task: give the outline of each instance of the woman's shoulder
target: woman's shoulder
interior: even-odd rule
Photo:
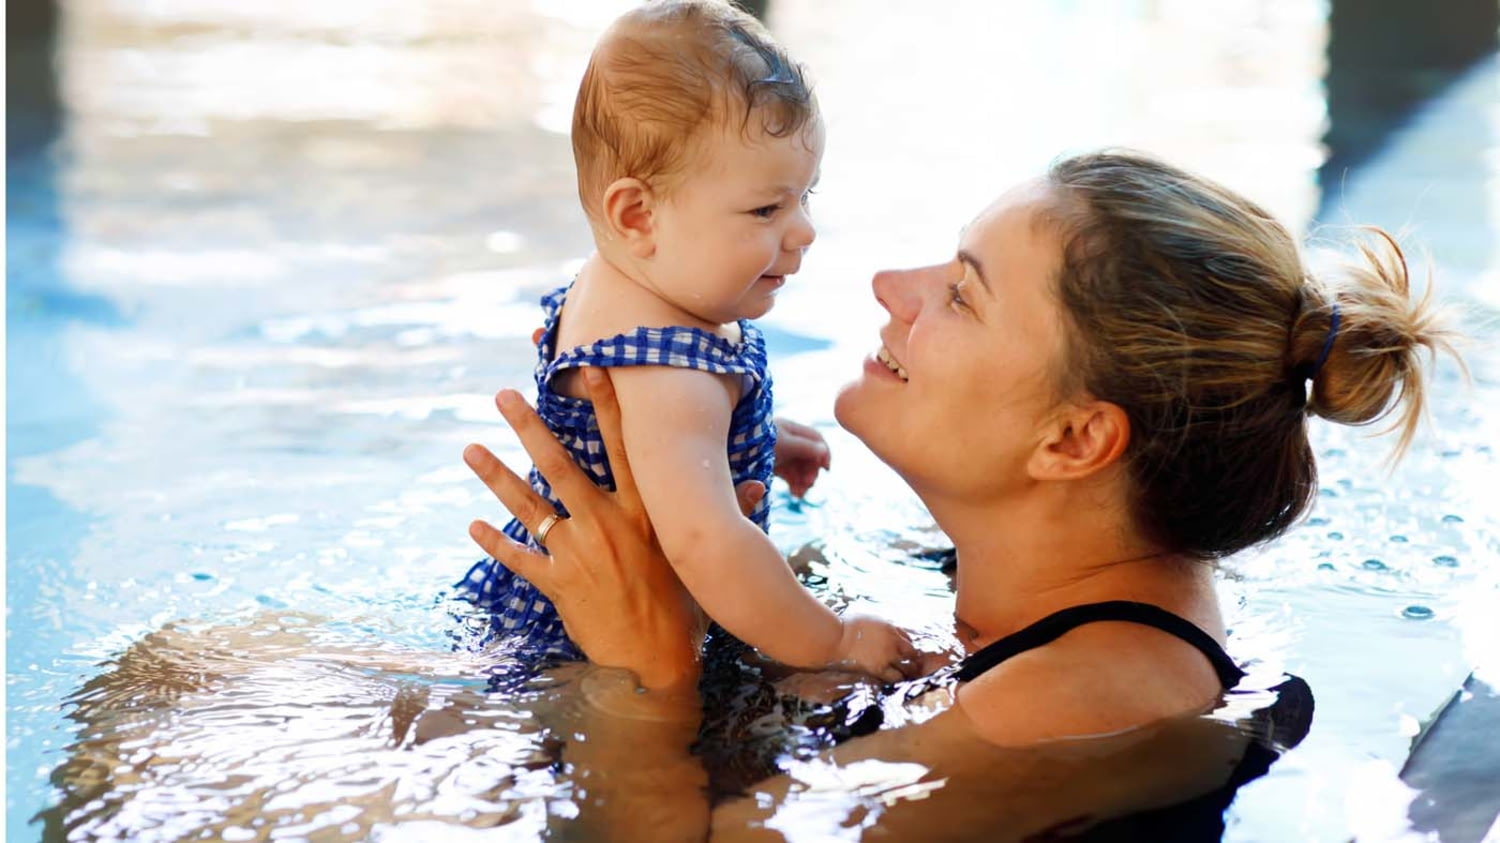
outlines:
[[[1197,648],[1178,637],[1151,626],[1121,621],[1101,621],[1079,626],[1046,645],[1018,654],[961,686],[956,703],[986,742],[1003,746],[1024,745],[1052,739],[1114,733],[1170,717],[1210,708],[1224,688],[1213,666]]]

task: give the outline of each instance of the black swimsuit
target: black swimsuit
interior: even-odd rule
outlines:
[[[1265,727],[1247,746],[1246,752],[1226,783],[1217,790],[1170,807],[1143,812],[1098,824],[1077,836],[1065,835],[1070,840],[1103,841],[1199,841],[1220,840],[1225,829],[1223,816],[1240,786],[1265,774],[1281,753],[1300,742],[1310,729],[1313,706],[1311,690],[1299,677],[1287,676],[1272,689],[1277,701],[1255,714]],[[1111,601],[1077,606],[1061,610],[968,656],[952,673],[958,681],[969,681],[1018,654],[1048,644],[1082,624],[1105,621],[1123,621],[1150,626],[1175,636],[1199,650],[1209,660],[1226,692],[1234,689],[1246,675],[1221,646],[1203,630],[1183,618],[1153,605],[1128,601]],[[1045,833],[1036,839],[1051,839]]]
[[[1246,675],[1216,641],[1194,624],[1157,606],[1133,601],[1107,601],[1076,606],[1058,611],[969,655],[960,663],[943,668],[927,676],[877,689],[867,687],[855,691],[835,705],[836,715],[827,727],[838,741],[871,733],[883,725],[889,706],[903,706],[932,691],[972,680],[1017,655],[1046,645],[1079,626],[1094,622],[1121,621],[1150,626],[1182,639],[1207,656],[1226,692],[1237,684]]]
[[[709,771],[712,790],[719,794],[745,794],[755,782],[780,772],[778,759],[790,753],[812,751],[878,730],[890,711],[893,718],[925,694],[972,680],[1017,655],[1045,645],[1083,624],[1108,621],[1137,623],[1159,629],[1192,645],[1208,659],[1227,693],[1247,675],[1212,637],[1187,620],[1153,605],[1129,601],[1110,601],[1070,607],[1048,616],[969,655],[961,662],[941,669],[928,676],[883,687],[862,686],[831,705],[815,705],[776,692],[770,682],[757,682],[758,669],[747,668],[741,658],[745,646],[731,639],[710,646],[701,690],[707,711],[734,711],[734,716],[706,719],[696,749]],[[1057,834],[1070,840],[1107,841],[1194,841],[1219,839],[1223,831],[1223,815],[1239,786],[1264,774],[1282,752],[1300,742],[1309,730],[1313,708],[1311,691],[1303,680],[1289,675],[1271,689],[1277,701],[1255,713],[1254,736],[1227,783],[1218,790],[1181,804],[1100,823],[1077,836]]]
[[[990,669],[1019,654],[1046,645],[1079,626],[1101,621],[1122,621],[1150,626],[1179,638],[1196,648],[1209,659],[1225,691],[1232,688],[1246,675],[1215,640],[1195,625],[1179,616],[1151,604],[1128,601],[1110,601],[1075,606],[1054,613],[981,649],[965,658],[954,673],[954,678],[960,681],[972,680]]]
[[[1212,637],[1186,619],[1153,605],[1130,601],[1110,601],[1074,606],[1048,616],[973,653],[958,664],[940,670],[927,677],[886,687],[882,692],[854,693],[834,707],[842,716],[828,727],[840,741],[877,730],[884,720],[886,706],[907,704],[928,692],[972,680],[1017,655],[1044,646],[1081,625],[1104,621],[1137,623],[1159,629],[1195,647],[1208,659],[1227,693],[1247,675]],[[1299,677],[1287,676],[1271,689],[1277,701],[1254,714],[1260,726],[1228,781],[1217,790],[1179,804],[1100,823],[1078,835],[1058,833],[1061,839],[1094,841],[1200,841],[1220,839],[1224,830],[1223,815],[1240,786],[1265,774],[1281,753],[1300,742],[1309,731],[1314,704],[1310,688]],[[1053,839],[1046,832],[1034,839]]]

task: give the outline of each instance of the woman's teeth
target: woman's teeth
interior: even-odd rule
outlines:
[[[877,353],[877,359],[898,376],[903,381],[908,381],[908,376],[906,370],[895,360],[886,348],[882,346]]]

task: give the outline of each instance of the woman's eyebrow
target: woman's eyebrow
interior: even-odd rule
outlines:
[[[982,266],[976,257],[964,250],[957,251],[957,260],[966,265],[972,268],[981,283],[988,292],[992,293],[992,289],[984,273]]]

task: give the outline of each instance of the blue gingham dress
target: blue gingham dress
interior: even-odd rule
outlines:
[[[713,333],[690,327],[640,328],[558,354],[555,349],[558,320],[569,286],[560,287],[540,299],[546,315],[535,369],[538,414],[575,459],[602,488],[614,489],[614,481],[590,401],[555,393],[551,388],[553,377],[563,370],[591,366],[618,367],[643,365],[670,366],[718,374],[739,374],[743,379],[742,395],[732,412],[727,444],[728,460],[734,483],[755,479],[769,487],[774,465],[775,430],[772,412],[772,383],[767,366],[763,335],[750,321],[740,320],[741,341],[737,344]],[[491,558],[476,563],[455,587],[458,597],[489,613],[487,628],[471,637],[470,646],[482,646],[503,639],[506,651],[522,661],[584,658],[566,634],[553,604],[527,580],[514,574]],[[546,481],[533,466],[528,479],[537,492],[552,501],[560,516],[567,512]],[[505,526],[504,534],[535,549],[539,547],[517,519]],[[763,496],[750,518],[764,530],[768,528],[769,496]]]

